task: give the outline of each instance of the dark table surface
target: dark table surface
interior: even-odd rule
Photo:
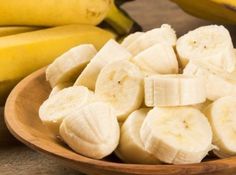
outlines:
[[[56,175],[81,175],[81,173],[75,171],[69,168],[63,166],[52,159],[43,154],[34,151],[28,148],[15,140],[8,132],[4,125],[3,118],[3,109],[0,109],[0,174],[3,175]],[[130,15],[140,23],[144,30],[151,29],[155,27],[159,27],[161,24],[166,23],[171,24],[176,31],[179,36],[199,26],[211,24],[212,23],[202,20],[198,19],[189,15],[185,13],[176,5],[172,3],[167,0],[137,0],[130,3],[125,4],[124,8],[128,11]],[[230,31],[235,44],[236,44],[236,27],[226,26]]]

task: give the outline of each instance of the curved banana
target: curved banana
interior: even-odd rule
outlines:
[[[16,34],[28,32],[32,32],[31,31],[42,29],[39,27],[34,27],[18,26],[8,26],[4,27],[0,27],[0,37],[5,36]]]
[[[55,26],[71,24],[89,24],[96,25],[100,23],[106,16],[111,6],[111,0],[82,0],[70,1],[69,4],[67,0],[62,0],[59,2],[52,0],[36,0],[32,1],[24,0],[19,1],[17,0],[7,0],[9,1],[0,0],[0,5],[1,3],[0,9],[1,13],[0,20],[0,25],[20,25],[43,26]]]
[[[231,8],[236,7],[236,3],[235,0],[212,0],[212,1],[223,5],[228,5],[233,7]]]
[[[235,1],[233,0],[234,1],[226,0],[190,0],[192,1],[186,0],[170,0],[172,1],[179,5],[184,11],[194,16],[211,21],[218,23],[229,24],[236,24],[236,13],[235,6],[236,8]]]
[[[55,58],[59,56],[63,53],[71,48],[80,44],[90,43],[94,45],[96,49],[100,49],[104,44],[109,39],[113,38],[113,34],[93,26],[87,25],[69,25],[67,26],[63,26],[51,28],[44,29],[35,31],[13,35],[8,36],[0,38],[0,57],[5,59],[0,59],[0,63],[1,67],[0,72],[0,99],[3,101],[13,87],[24,77],[36,70],[51,63]]]
[[[153,155],[158,159],[166,163],[180,164],[199,163],[207,154],[212,148],[212,134],[211,127],[207,119],[199,110],[189,107],[171,107],[173,108],[164,107],[166,108],[154,107],[148,114],[145,119],[140,130],[140,136],[146,150]]]

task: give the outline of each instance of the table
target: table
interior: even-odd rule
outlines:
[[[63,174],[72,175],[82,175],[82,174],[73,170],[63,166],[55,161],[54,159],[50,158],[45,155],[31,150],[25,146],[15,140],[9,133],[3,123],[3,109],[0,109],[0,174],[3,175],[65,175]],[[161,24],[166,23],[170,24],[174,27],[177,32],[178,36],[179,36],[196,27],[210,24],[210,22],[198,19],[189,15],[185,13],[176,5],[172,3],[167,0],[137,0],[130,3],[125,4],[124,8],[131,14],[131,16],[139,22],[145,31],[146,30],[151,29],[155,27],[159,27]],[[233,38],[235,45],[236,43],[236,27],[230,26],[226,26],[230,31]]]

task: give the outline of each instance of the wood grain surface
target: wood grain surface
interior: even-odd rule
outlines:
[[[53,159],[39,153],[33,151],[16,141],[9,133],[3,123],[3,118],[2,109],[0,109],[0,174],[3,175],[44,175],[82,175],[82,174],[66,167],[65,167],[58,163]],[[142,26],[145,31],[152,28],[157,27],[164,23],[169,23],[174,27],[177,32],[178,36],[183,34],[190,30],[195,28],[199,26],[210,24],[210,22],[204,21],[191,16],[186,14],[174,4],[166,0],[136,0],[135,2],[127,3],[124,7]],[[225,26],[230,30],[233,40],[236,46],[236,27],[232,26]]]

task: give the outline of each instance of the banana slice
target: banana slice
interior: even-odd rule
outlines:
[[[147,77],[144,79],[145,83],[145,102],[146,106],[150,107],[157,106],[179,106],[196,104],[204,102],[206,99],[206,95],[205,88],[204,79],[202,78],[191,76],[182,75],[178,74],[180,75],[156,75]]]
[[[207,99],[211,100],[212,101],[216,100],[219,98],[226,96],[232,95],[236,95],[236,82],[231,81],[226,79],[211,72],[210,71],[198,66],[191,61],[190,61],[184,70],[184,75],[189,75],[203,78],[205,79],[206,93]]]
[[[176,46],[177,52],[180,58],[180,60],[183,66],[187,64],[189,60],[194,60],[206,65],[212,65],[227,72],[232,72],[235,70],[236,58],[233,48],[232,40],[229,33],[227,29],[222,26],[210,25],[211,26],[206,26],[198,28],[184,35],[178,39]]]
[[[130,44],[127,48],[134,56],[138,54],[140,52],[158,43],[164,43],[171,46],[175,46],[176,45],[176,41],[177,39],[175,31],[171,28],[171,26],[167,24],[163,24],[160,28],[153,29],[149,31],[148,31],[141,36]]]
[[[50,64],[46,70],[46,78],[50,83],[52,87],[56,86],[57,84],[64,83],[70,81],[75,81],[79,74],[89,62],[97,52],[95,48],[92,44],[83,44],[69,50],[69,51],[65,53],[56,59],[55,59],[53,63]]]
[[[157,164],[161,162],[145,150],[143,145],[140,139],[140,135],[139,134],[142,123],[150,109],[146,108],[142,108],[133,112],[129,115],[127,119],[122,126],[121,129],[120,141],[118,146],[116,152],[118,152],[118,156],[125,162],[130,163],[151,164]]]
[[[63,89],[69,87],[73,85],[73,83],[67,82],[65,83],[57,84],[51,91],[50,95],[49,93],[49,98],[53,96]]]
[[[106,103],[100,102],[95,102],[97,103],[92,103],[82,108],[77,108],[77,110],[70,114],[70,116],[64,119],[60,127],[60,134],[63,139],[72,149],[78,153],[91,158],[97,159],[101,159],[110,154],[115,150],[119,142],[120,131],[118,122],[112,107]]]
[[[80,85],[88,87],[90,90],[94,90],[95,89],[95,85],[97,78],[98,75],[103,67],[108,64],[115,61],[122,60],[129,60],[127,59],[131,58],[131,54],[124,48],[114,40],[109,40],[95,56],[82,72],[78,78],[75,83],[75,85]]]
[[[219,148],[214,150],[215,151],[213,152],[221,158],[229,157],[235,155],[236,155],[236,97],[234,96],[228,96],[219,99],[211,104],[205,111],[205,114],[208,118],[210,122],[213,132],[213,144],[217,146]]]
[[[174,50],[172,46],[168,45],[161,43],[163,44],[156,44],[143,51],[138,54],[133,58],[132,59],[133,62],[140,67],[143,71],[147,73],[158,74],[173,74],[178,73],[178,63]]]
[[[55,135],[59,135],[59,127],[64,118],[68,116],[76,110],[77,110],[81,107],[89,103],[93,96],[92,92],[88,90],[88,88],[81,86],[75,86],[73,87],[65,88],[49,98],[40,106],[39,111],[39,116],[42,121]]]
[[[124,38],[124,39],[121,44],[121,46],[125,47],[126,48],[141,36],[145,33],[141,32],[136,32],[134,33],[133,33]]]
[[[141,72],[137,66],[132,63],[128,61],[122,60],[124,61],[117,61],[107,65],[103,68],[99,75],[96,83],[95,94],[97,96],[102,100],[111,104],[115,110],[119,121],[125,120],[129,114],[140,107],[143,101],[143,77]]]
[[[140,130],[140,136],[145,148],[148,152],[152,154],[158,159],[166,163],[180,164],[199,163],[207,154],[212,148],[212,133],[210,125],[207,119],[199,110],[189,107],[155,107],[149,112],[144,121]]]

